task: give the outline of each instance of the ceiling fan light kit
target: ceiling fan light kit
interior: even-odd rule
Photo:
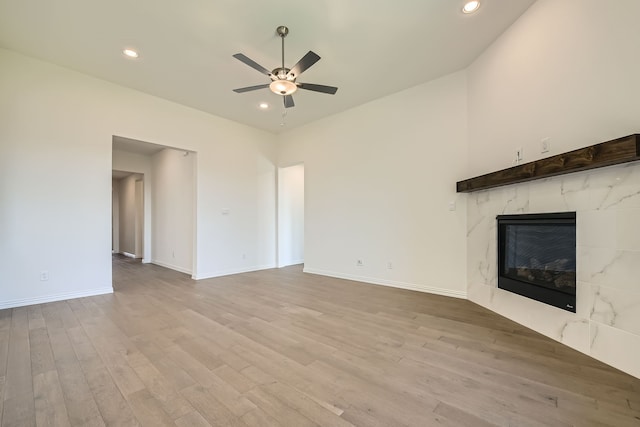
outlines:
[[[276,33],[281,37],[282,51],[282,61],[281,66],[270,71],[244,55],[239,53],[232,56],[254,69],[266,75],[271,79],[271,83],[234,89],[235,93],[242,93],[265,88],[269,88],[273,93],[282,96],[285,108],[289,108],[295,105],[291,95],[296,92],[298,88],[318,92],[330,94],[335,94],[338,88],[336,87],[314,84],[306,84],[295,81],[300,74],[320,60],[320,56],[310,51],[295,65],[290,69],[285,67],[284,62],[284,38],[289,34],[289,29],[285,26],[280,26],[276,28]]]

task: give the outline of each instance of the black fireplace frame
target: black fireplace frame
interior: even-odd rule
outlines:
[[[576,313],[576,294],[571,294],[537,285],[523,280],[517,280],[513,278],[501,275],[505,266],[506,226],[515,224],[520,225],[527,225],[531,224],[566,225],[576,224],[576,212],[556,212],[552,213],[508,215],[499,215],[496,217],[497,221],[498,243],[498,288],[506,290],[550,305],[571,312]]]

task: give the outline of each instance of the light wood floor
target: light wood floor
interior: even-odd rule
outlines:
[[[184,274],[118,257],[114,258],[115,294],[0,311],[0,382],[2,426],[54,425],[101,426],[328,426],[640,426],[640,381],[554,342],[467,301],[304,274],[299,266],[194,282]]]

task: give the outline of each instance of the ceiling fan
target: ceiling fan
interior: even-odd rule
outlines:
[[[338,91],[337,87],[306,83],[296,82],[299,75],[316,63],[321,58],[315,53],[310,51],[295,65],[290,69],[285,67],[284,62],[284,39],[290,30],[285,26],[279,26],[276,30],[282,41],[282,66],[274,69],[270,71],[241,53],[234,54],[233,57],[260,72],[266,75],[271,79],[271,83],[252,86],[235,89],[233,91],[237,93],[242,93],[269,87],[273,93],[283,96],[285,108],[295,107],[294,101],[292,95],[298,89],[302,89],[334,95]]]

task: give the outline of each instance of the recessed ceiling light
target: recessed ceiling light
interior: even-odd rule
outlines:
[[[480,3],[478,0],[474,0],[470,1],[467,1],[463,7],[462,9],[463,13],[469,14],[474,12],[478,10]]]
[[[139,57],[139,53],[135,50],[128,48],[123,50],[123,54],[128,57],[130,58],[134,58],[134,59]]]
[[[264,102],[259,104],[259,108],[263,109],[267,109],[269,108],[269,104],[268,104]]]

